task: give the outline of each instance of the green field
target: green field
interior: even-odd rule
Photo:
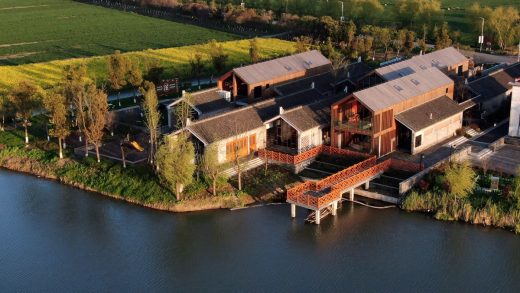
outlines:
[[[63,70],[67,65],[82,64],[86,64],[91,77],[100,83],[105,82],[107,75],[107,56],[95,56],[97,57],[80,58],[70,59],[20,65],[16,66],[0,66],[0,91],[7,89],[23,80],[30,80],[43,87],[48,87],[53,85],[63,77]],[[216,74],[209,59],[209,46],[204,44],[152,50],[147,50],[125,53],[128,58],[137,61],[142,66],[148,62],[151,62],[165,68],[165,76],[185,78],[190,77],[189,63],[189,59],[195,51],[200,51],[203,55],[205,66],[205,75]],[[266,39],[262,38],[257,40],[261,59],[270,59],[288,54],[294,51],[294,43],[277,39]],[[229,68],[239,66],[245,63],[249,63],[249,40],[239,40],[237,41],[230,41],[222,43],[225,53],[229,55],[227,66]]]
[[[236,35],[208,29],[196,26],[183,24],[95,6],[76,2],[69,0],[0,0],[0,65],[14,65],[62,59],[110,54],[117,49],[124,52],[141,50],[151,48],[164,48],[204,43],[211,39],[216,39],[221,41],[239,39]]]

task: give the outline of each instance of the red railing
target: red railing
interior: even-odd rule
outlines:
[[[370,167],[375,165],[376,161],[376,156],[373,156],[365,160],[336,173],[325,178],[317,182],[316,185],[317,190],[320,190],[328,186],[335,184],[344,179],[352,176]]]
[[[356,168],[357,172],[352,172],[350,176],[342,179],[331,186],[331,191],[322,196],[313,196],[306,193],[310,191],[317,192],[330,185],[320,186],[319,183],[309,181],[301,184],[287,191],[287,200],[292,203],[299,203],[316,209],[320,209],[329,205],[334,201],[341,199],[341,192],[346,189],[351,188],[372,177],[389,169],[392,165],[392,159],[386,160],[378,164],[375,164],[375,159],[374,157],[352,166]]]
[[[262,158],[276,161],[284,163],[289,164],[295,165],[312,159],[323,153],[340,155],[351,156],[357,156],[361,157],[366,158],[370,157],[370,154],[363,153],[349,150],[341,149],[329,146],[324,145],[320,145],[300,154],[294,155],[284,153],[265,149],[260,149],[257,154]]]

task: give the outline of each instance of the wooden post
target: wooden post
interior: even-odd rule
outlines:
[[[295,218],[296,216],[296,206],[295,204],[291,204],[291,218]]]

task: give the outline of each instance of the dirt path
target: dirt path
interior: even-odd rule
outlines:
[[[8,7],[0,8],[0,11],[5,10],[9,10],[22,9],[35,8],[42,7],[46,7],[50,5],[32,5],[30,6],[20,6]]]

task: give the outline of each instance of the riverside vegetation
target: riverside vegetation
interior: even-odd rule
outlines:
[[[451,163],[431,172],[420,183],[418,188],[407,195],[402,202],[402,208],[405,210],[431,213],[437,220],[460,221],[475,224],[498,227],[508,229],[520,235],[520,179],[518,175],[513,178],[504,178],[500,180],[499,190],[487,191],[478,185],[489,187],[489,174],[479,174],[477,179],[477,172],[466,163]]]

